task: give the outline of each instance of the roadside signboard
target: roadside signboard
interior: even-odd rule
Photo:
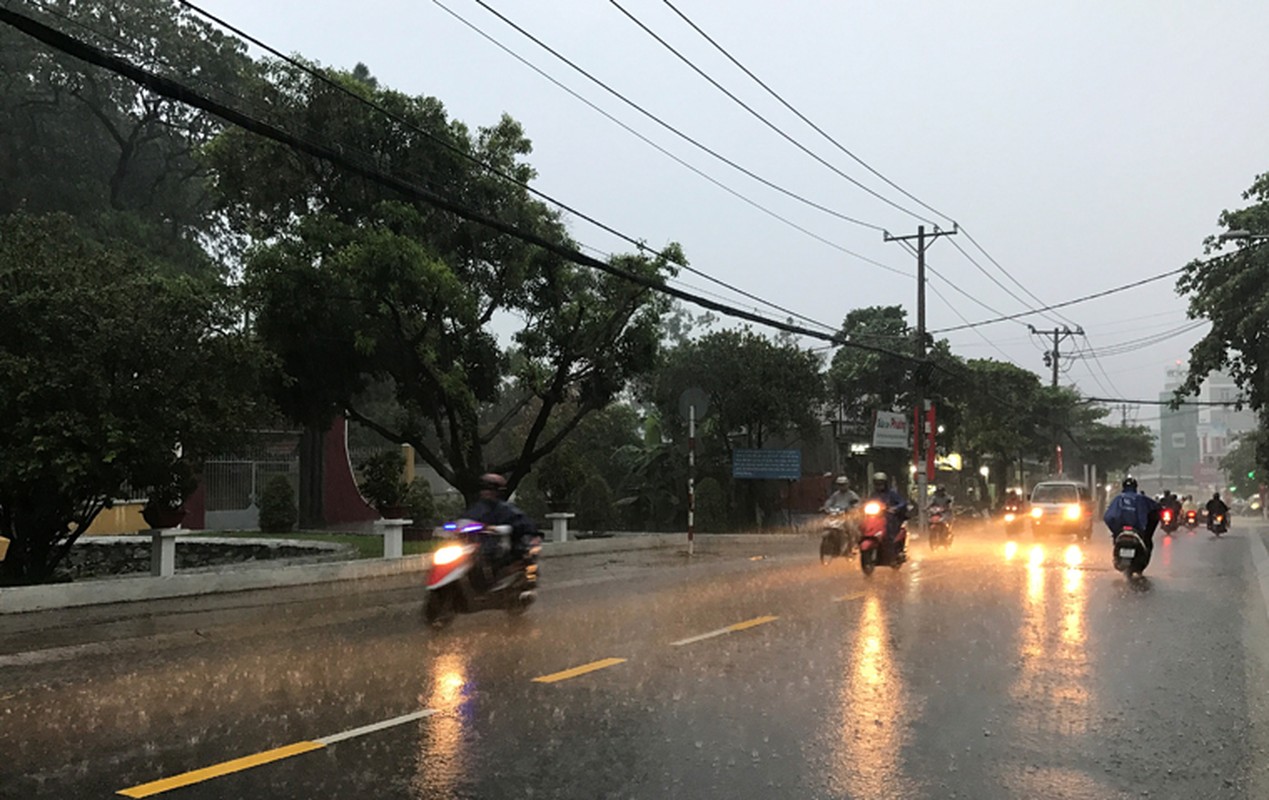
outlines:
[[[781,479],[796,480],[801,478],[801,451],[797,449],[735,449],[733,453],[732,476],[737,479]]]
[[[873,431],[872,447],[877,448],[907,449],[910,445],[909,435],[910,423],[909,416],[903,413],[883,411],[877,411]]]

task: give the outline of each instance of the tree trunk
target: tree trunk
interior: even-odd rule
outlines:
[[[299,458],[299,523],[301,528],[310,529],[325,527],[323,500],[324,474],[324,454],[325,432],[315,427],[307,426],[300,439]]]

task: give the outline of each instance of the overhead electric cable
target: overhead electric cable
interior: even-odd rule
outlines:
[[[956,224],[954,219],[934,208],[898,185],[843,145],[810,119],[762,80],[687,16],[669,0],[662,0],[677,15],[736,66],[797,117],[842,152],[886,184],[917,204],[934,214]]]
[[[1137,281],[1066,301],[1041,307],[1037,309],[961,325],[931,331],[931,333],[942,333],[949,332],[1014,320],[1046,311],[1067,307],[1111,295],[1177,275],[1185,271],[1188,267],[1182,267],[1142,279]]]
[[[869,165],[821,128],[755,74],[669,0],[662,0],[670,9],[733,64],[787,109],[838,149],[888,185],[927,210],[949,221],[956,222],[951,217],[928,205]],[[614,0],[609,0],[612,4],[686,64],[734,101],[803,150],[807,148],[779,129],[730,92],[651,30]],[[1040,305],[1045,303],[1007,270],[970,235],[971,241],[995,267]],[[997,280],[959,245],[954,246],[990,279],[1026,307],[1033,308],[1030,303],[1024,301]],[[840,174],[838,170],[812,154],[818,160]],[[1073,321],[1059,314],[1058,317],[1073,325]],[[934,224],[930,219],[918,218]],[[900,208],[911,215],[909,209]]]
[[[841,220],[879,232],[884,232],[884,227],[842,213],[807,198],[757,174],[671,125],[611,87],[515,22],[482,0],[473,1],[541,48],[631,108],[684,141],[756,181],[799,202]],[[432,0],[437,5],[446,8],[439,0]]]
[[[906,360],[914,360],[910,356],[850,340],[840,335],[826,333],[752,313],[669,286],[663,282],[587,256],[577,250],[492,217],[429,190],[353,161],[331,147],[311,142],[203,95],[180,83],[112,55],[93,45],[57,30],[31,17],[0,6],[0,21],[66,54],[116,73],[159,95],[208,112],[234,125],[340,167],[354,174],[459,217],[536,246],[567,261],[617,277],[652,291],[659,292],[729,316],[791,333]]]
[[[804,321],[834,330],[834,327],[805,316],[753,294],[693,267],[681,260],[669,258],[663,253],[647,246],[644,241],[628,235],[564,202],[538,189],[414,123],[409,119],[371,99],[364,97],[328,75],[324,71],[284,53],[229,22],[207,11],[189,0],[176,0],[183,6],[220,26],[367,107],[373,109],[492,174],[522,188],[545,201],[636,247],[639,251],[651,253],[670,261],[683,269],[742,296]],[[737,197],[816,238],[820,237],[783,218],[715,181],[720,187],[732,192]],[[839,247],[844,252],[864,260],[869,259]],[[822,239],[827,245],[836,246],[830,241]],[[708,175],[698,173],[711,180]]]
[[[608,1],[637,26],[701,77],[771,130],[817,162],[856,187],[896,209],[923,222],[937,226],[937,223],[895,202],[846,173],[813,151],[797,139],[772,122],[721,84],[624,7],[616,0]]]

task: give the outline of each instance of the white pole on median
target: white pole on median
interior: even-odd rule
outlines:
[[[696,411],[695,404],[689,404],[689,451],[688,455],[689,465],[688,490],[688,553],[690,557],[694,552],[694,528],[695,494],[694,484],[695,468],[695,427]]]

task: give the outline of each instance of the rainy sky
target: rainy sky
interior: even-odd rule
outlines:
[[[998,0],[864,3],[671,0],[682,13],[836,141],[939,215],[897,192],[795,117],[702,38],[663,0],[609,2],[488,0],[488,4],[648,111],[754,173],[834,212],[898,234],[913,233],[921,220],[868,194],[804,153],[718,91],[629,19],[627,11],[768,120],[845,174],[932,223],[958,222],[989,255],[962,234],[956,240],[978,267],[945,238],[930,250],[929,327],[936,329],[1059,302],[1177,268],[1199,255],[1221,209],[1241,206],[1240,192],[1269,167],[1266,151],[1269,5],[1259,0],[1021,3]],[[834,327],[851,307],[901,303],[915,313],[915,281],[842,252],[842,248],[910,274],[915,258],[874,228],[849,223],[757,183],[683,141],[557,60],[474,1],[207,0],[205,7],[281,49],[346,68],[362,60],[387,86],[441,98],[452,115],[473,126],[493,123],[504,111],[521,121],[533,141],[539,188],[652,246],[678,240],[695,268]],[[1025,326],[1081,325],[1088,336],[1067,346],[1095,350],[1179,331],[1186,323],[1185,306],[1169,280],[1064,310],[1065,317],[1033,317],[947,335],[961,356],[1006,358],[1047,376],[1038,341]],[[1167,366],[1184,357],[1203,326],[1128,352],[1073,360],[1063,380],[1094,396],[1156,397]],[[662,147],[787,223],[698,176],[552,84],[456,18],[455,13]],[[585,245],[608,253],[629,246],[576,218],[571,232]],[[693,275],[683,285],[717,292],[740,306],[755,306]]]

